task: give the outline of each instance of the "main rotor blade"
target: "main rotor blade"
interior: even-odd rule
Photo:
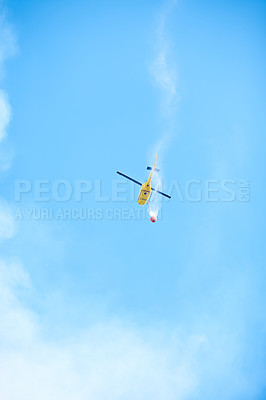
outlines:
[[[118,174],[128,179],[141,186],[142,186],[142,183],[141,183],[134,179],[118,171],[117,172]]]
[[[153,188],[150,189],[170,199],[172,197],[162,192],[160,192],[160,191]]]

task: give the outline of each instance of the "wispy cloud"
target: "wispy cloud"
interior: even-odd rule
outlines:
[[[180,343],[177,334],[161,332],[157,330],[141,330],[128,326],[121,321],[105,321],[63,340],[50,340],[44,338],[41,323],[38,317],[19,300],[18,294],[21,286],[30,288],[29,277],[20,264],[0,262],[0,312],[1,324],[0,335],[1,339],[0,354],[0,380],[1,394],[3,398],[35,399],[54,399],[58,398],[82,400],[99,400],[123,398],[130,399],[182,399],[194,390],[197,382],[193,364],[206,339],[200,335],[188,337]]]
[[[16,50],[16,44],[15,35],[12,28],[8,22],[5,13],[4,9],[1,1],[0,8],[0,79],[2,79],[4,75],[4,71],[5,63],[7,59],[15,54]],[[0,90],[0,143],[6,135],[7,128],[10,121],[11,115],[11,108],[9,103],[7,94],[2,90]],[[6,165],[6,159],[4,164]]]
[[[177,400],[211,398],[219,391],[222,398],[256,398],[257,390],[262,387],[263,376],[252,376],[252,366],[246,370],[242,367],[243,349],[250,344],[251,339],[243,338],[241,325],[246,323],[243,313],[235,320],[235,313],[228,315],[228,308],[235,306],[236,299],[232,294],[235,289],[243,297],[247,277],[239,284],[238,276],[221,288],[228,298],[225,310],[219,309],[216,316],[200,315],[194,325],[189,328],[180,322],[170,327],[133,325],[122,319],[101,319],[98,323],[81,330],[76,329],[71,335],[62,333],[63,339],[53,338],[45,334],[47,331],[46,322],[31,308],[23,303],[21,293],[27,291],[28,295],[32,295],[31,283],[28,275],[21,264],[16,261],[6,262],[0,261],[0,388],[2,397],[21,400],[50,399],[100,400],[124,398],[130,400],[151,398],[155,400]],[[217,300],[220,296],[219,292],[214,302],[218,306]]]
[[[0,78],[3,77],[4,66],[5,62],[10,56],[14,54],[16,45],[15,44],[15,37],[11,28],[8,23],[1,3],[0,6]],[[15,234],[15,226],[10,208],[7,203],[2,199],[0,199],[0,240],[9,239]],[[0,90],[0,145],[7,133],[7,129],[11,116],[11,109],[7,95],[3,90]],[[10,154],[7,154],[0,149],[0,168],[3,170],[10,166]]]
[[[0,40],[0,76],[2,79],[4,72],[4,68],[6,60],[15,54],[17,50],[16,39],[15,33],[13,28],[8,21],[6,15],[6,10],[3,5],[3,3],[1,0],[0,5],[0,33],[1,31]]]
[[[2,200],[0,202],[0,242],[1,240],[10,239],[15,233],[15,225],[11,210],[7,203]]]
[[[16,42],[14,33],[10,25],[7,20],[2,1],[0,4],[0,79],[3,77],[5,61],[16,52]],[[15,234],[15,226],[11,211],[7,203],[2,199],[0,199],[0,240],[9,239]],[[7,133],[7,128],[11,118],[11,109],[7,95],[3,90],[0,90],[0,145]],[[11,156],[10,152],[4,152],[0,148],[0,169],[3,170],[7,169],[10,165],[10,160]]]
[[[10,121],[11,115],[11,107],[10,107],[6,93],[1,90],[0,91],[0,143],[6,135],[6,130],[8,125]]]

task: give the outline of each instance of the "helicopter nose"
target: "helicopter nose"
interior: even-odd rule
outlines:
[[[151,222],[155,223],[157,220],[157,218],[153,217],[150,218]]]

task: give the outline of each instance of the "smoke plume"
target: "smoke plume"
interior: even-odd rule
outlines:
[[[149,215],[156,218],[161,207],[161,198],[156,191],[158,190],[162,190],[162,173],[161,169],[163,164],[163,157],[168,147],[175,132],[175,126],[177,106],[180,100],[180,97],[177,90],[177,78],[176,67],[172,57],[170,44],[166,32],[166,21],[177,1],[174,0],[169,2],[161,13],[157,32],[156,33],[156,54],[151,66],[151,72],[154,83],[160,91],[161,102],[160,107],[161,118],[163,119],[164,125],[164,129],[160,136],[152,148],[152,153],[149,158],[154,160],[157,153],[159,163],[160,173],[155,172],[153,176],[153,185],[156,190],[151,197],[149,204]]]

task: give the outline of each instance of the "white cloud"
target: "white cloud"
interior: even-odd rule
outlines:
[[[13,30],[7,20],[1,3],[0,5],[0,79],[3,75],[4,71],[4,65],[7,59],[15,54],[16,50],[16,45],[15,36]],[[0,143],[6,135],[6,130],[11,118],[11,110],[6,93],[0,89]]]
[[[242,318],[238,318],[237,324],[227,322],[228,314],[224,315],[220,308],[217,313],[217,318],[198,316],[199,320],[195,322],[194,329],[190,325],[190,332],[184,330],[185,324],[168,327],[152,326],[148,327],[132,325],[122,320],[103,320],[80,331],[76,331],[57,339],[50,334],[46,337],[47,327],[41,317],[28,305],[24,304],[25,290],[29,299],[32,292],[29,276],[18,261],[6,262],[0,261],[0,392],[2,398],[13,400],[44,400],[48,399],[85,400],[115,400],[120,399],[137,400],[180,400],[206,398],[212,398],[218,389],[222,399],[243,397],[247,393],[253,394],[253,399],[261,383],[261,376],[247,383],[247,376],[252,376],[252,370],[242,370],[242,354],[246,344],[241,333]],[[234,304],[230,289],[226,288],[222,289],[230,296],[229,302]],[[238,277],[230,285],[235,288]]]
[[[10,345],[18,346],[22,344],[30,343],[33,336],[33,332],[36,328],[35,324],[32,323],[32,319],[34,318],[33,314],[27,310],[19,300],[17,294],[21,289],[30,287],[30,282],[28,274],[24,270],[18,261],[6,262],[0,259],[0,317],[1,321],[0,328],[1,347],[6,349]]]
[[[24,306],[19,298],[20,285],[29,287],[29,277],[18,263],[7,263],[0,261],[0,316],[1,324],[0,335],[1,339],[0,354],[0,390],[2,398],[18,400],[51,399],[99,400],[126,399],[163,399],[170,400],[183,399],[195,389],[197,383],[193,363],[201,346],[206,342],[201,336],[190,337],[180,345],[177,335],[160,333],[156,330],[139,330],[116,321],[104,322],[64,340],[51,341],[43,337],[40,321],[33,311]]]
[[[0,204],[0,241],[5,239],[9,239],[14,236],[15,232],[15,223],[12,214],[11,210],[6,203],[2,202]]]
[[[11,108],[8,101],[7,96],[1,89],[0,92],[0,143],[6,134],[6,129],[10,121],[11,115]]]
[[[197,314],[194,323],[186,315],[184,324],[182,309],[178,310],[176,321],[166,327],[130,324],[123,319],[111,320],[100,319],[99,323],[67,334],[61,330],[59,339],[53,335],[52,326],[47,326],[49,315],[40,316],[35,310],[34,291],[27,273],[16,259],[9,262],[0,260],[0,392],[2,398],[13,400],[43,400],[50,399],[101,400],[132,399],[175,400],[213,398],[218,391],[222,399],[243,398],[246,393],[251,393],[250,398],[255,398],[256,391],[262,387],[262,377],[254,377],[254,367],[251,363],[247,370],[242,368],[243,358],[251,356],[252,338],[245,338],[246,312],[247,306],[246,289],[253,291],[250,276],[243,276],[240,283],[238,274],[225,276],[209,300],[213,306],[206,309],[207,315]],[[187,279],[179,281],[181,286],[185,286],[193,279],[197,281],[203,277],[187,266]],[[88,308],[84,319],[88,318],[90,312]],[[183,312],[188,315],[191,310],[187,309]],[[199,293],[198,302],[202,301],[202,297]],[[55,330],[58,336],[58,325]]]
[[[0,4],[0,60],[0,76],[3,76],[4,64],[7,59],[15,54],[17,50],[16,41],[15,35],[13,29],[7,20],[5,11],[2,6],[2,1]]]

